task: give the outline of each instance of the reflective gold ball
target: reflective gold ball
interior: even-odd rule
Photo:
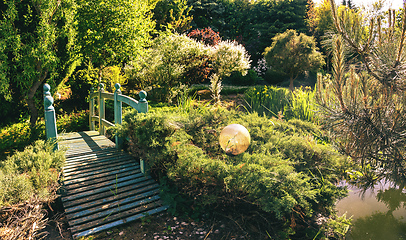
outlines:
[[[225,127],[220,134],[219,142],[221,147],[226,153],[227,154],[236,155],[240,154],[245,151],[246,151],[250,143],[250,135],[247,129],[243,126],[239,124],[232,124]]]

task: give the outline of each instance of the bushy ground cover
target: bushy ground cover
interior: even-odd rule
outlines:
[[[347,169],[347,159],[334,150],[331,145],[323,140],[322,134],[317,126],[311,123],[295,119],[288,121],[260,116],[256,113],[244,113],[217,108],[211,109],[207,105],[188,109],[190,111],[179,111],[169,108],[152,111],[147,114],[138,114],[130,113],[125,116],[123,125],[115,128],[117,133],[128,138],[128,149],[137,157],[147,160],[152,174],[161,180],[166,193],[166,199],[170,201],[174,212],[185,213],[195,217],[223,209],[237,209],[241,214],[258,213],[267,221],[259,220],[265,225],[278,225],[278,230],[269,233],[274,238],[282,239],[299,237],[314,238],[315,236],[340,235],[339,230],[344,227],[345,218],[337,222],[331,218],[323,224],[317,223],[318,218],[334,216],[334,205],[337,199],[345,196],[346,190],[334,184]],[[218,143],[218,138],[222,128],[232,123],[243,124],[251,133],[251,144],[246,152],[237,156],[228,156],[221,149]]]
[[[53,145],[42,140],[38,140],[33,144],[25,148],[24,151],[18,151],[4,161],[0,163],[0,239],[31,239],[39,237],[38,231],[45,227],[46,221],[44,218],[46,214],[43,209],[42,206],[55,200],[57,196],[56,191],[58,188],[58,180],[65,160],[64,151],[53,151]]]

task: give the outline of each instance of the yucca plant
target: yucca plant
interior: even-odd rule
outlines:
[[[406,56],[404,51],[406,27],[405,14],[400,24],[395,22],[394,11],[389,11],[389,27],[383,28],[381,24],[381,18],[372,19],[368,22],[363,18],[362,13],[348,9],[337,11],[334,0],[330,0],[335,25],[337,32],[333,39],[333,72],[331,77],[318,76],[317,91],[317,101],[320,107],[326,128],[332,133],[332,137],[336,140],[341,150],[363,165],[372,166],[377,174],[374,180],[384,178],[398,181],[403,187],[406,180],[406,94]],[[347,56],[351,56],[351,61],[355,64],[348,66]]]

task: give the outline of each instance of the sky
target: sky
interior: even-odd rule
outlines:
[[[390,5],[392,9],[397,9],[403,7],[403,0],[386,0],[386,7],[384,8],[388,8]],[[352,0],[352,3],[357,6],[366,5],[368,5],[375,1],[373,0]],[[313,0],[316,4],[320,3],[324,0]],[[338,4],[341,4],[342,2],[342,0],[336,0],[334,1]]]

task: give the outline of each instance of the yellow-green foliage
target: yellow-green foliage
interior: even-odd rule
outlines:
[[[174,185],[182,196],[190,199],[194,209],[207,209],[208,206],[225,205],[229,206],[243,202],[251,204],[279,219],[289,219],[293,216],[298,217],[305,216],[309,217],[316,213],[324,214],[330,212],[336,200],[344,195],[345,191],[334,185],[340,173],[344,172],[346,158],[338,153],[327,143],[320,140],[321,133],[315,124],[294,119],[286,121],[261,117],[256,114],[244,114],[240,112],[228,111],[220,108],[215,110],[202,112],[190,111],[181,115],[171,112],[153,112],[146,114],[130,114],[126,116],[124,124],[116,130],[121,134],[129,137],[129,148],[136,156],[140,156],[149,162],[152,172],[167,177],[170,184]],[[219,134],[224,127],[233,123],[243,124],[251,133],[251,144],[246,152],[232,157],[225,154],[221,149],[218,142]]]
[[[0,129],[0,160],[2,155],[9,155],[15,150],[21,150],[25,147],[31,144],[35,141],[39,139],[45,139],[45,124],[43,120],[40,120],[34,128],[30,128],[30,125],[28,121],[13,124],[7,127]],[[88,111],[81,111],[77,113],[66,114],[62,115],[57,115],[57,126],[58,132],[72,132],[83,131],[88,129]]]
[[[17,151],[14,155],[10,156],[4,161],[0,163],[0,207],[19,203],[26,200],[35,195],[44,201],[52,197],[52,191],[56,184],[61,170],[65,161],[64,152],[59,150],[54,152],[52,145],[41,140],[40,140],[31,145],[26,147],[24,151]]]
[[[312,122],[318,122],[318,118],[316,113],[317,109],[315,102],[315,93],[310,87],[298,88],[292,92],[285,88],[270,86],[256,86],[246,91],[245,95],[245,99],[251,110],[256,112],[260,115],[264,114],[271,117],[283,118],[288,120],[294,118]]]
[[[0,154],[5,153],[3,152],[10,151],[16,149],[22,149],[29,144],[34,141],[45,136],[45,129],[44,122],[42,121],[36,124],[35,128],[31,129],[28,121],[17,123],[4,128],[0,129]]]

